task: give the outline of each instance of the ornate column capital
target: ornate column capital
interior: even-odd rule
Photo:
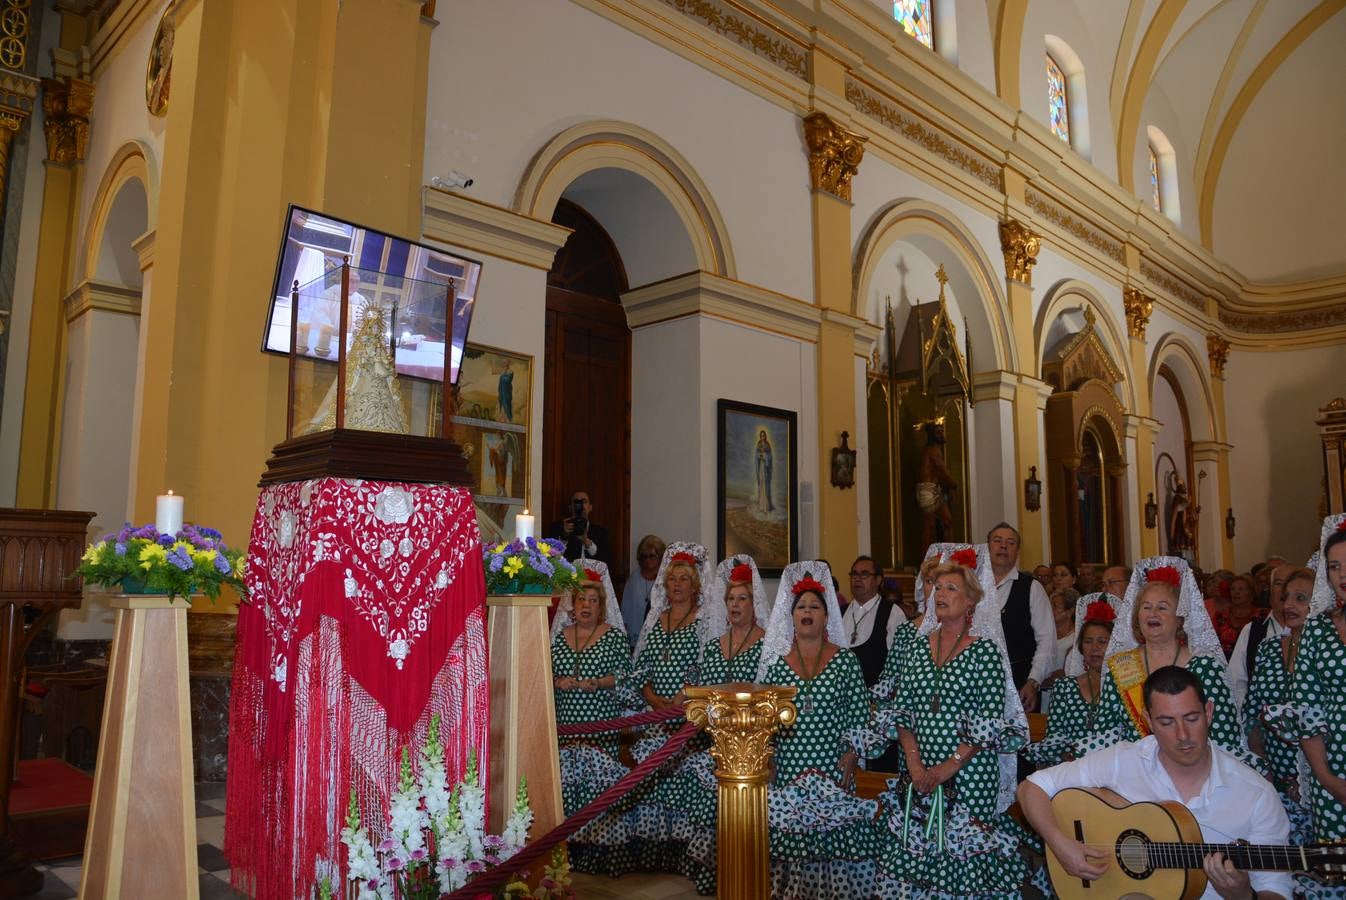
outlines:
[[[1021,222],[1014,219],[1007,219],[999,222],[999,231],[1005,262],[1007,278],[1031,286],[1032,268],[1036,263],[1041,244],[1041,237]]]
[[[13,139],[31,116],[40,83],[37,78],[20,72],[0,68],[0,198],[3,197],[8,174],[9,154]],[[0,40],[0,64],[12,56],[13,47]],[[21,52],[17,57],[22,62],[23,56]]]
[[[1225,367],[1230,349],[1229,341],[1214,333],[1208,333],[1207,338],[1207,347],[1210,364],[1211,377],[1223,379]]]
[[[686,716],[689,721],[706,727],[714,741],[710,753],[717,763],[717,775],[725,775],[737,780],[766,782],[772,751],[770,740],[779,727],[793,724],[797,714],[793,699],[797,690],[793,688],[740,684],[687,688]]]
[[[822,190],[848,202],[851,200],[851,179],[856,173],[864,154],[864,145],[869,138],[843,127],[825,113],[814,112],[803,119],[804,135],[808,149],[811,185],[814,190]]]
[[[1144,341],[1148,322],[1153,311],[1154,299],[1146,296],[1136,287],[1126,287],[1123,291],[1123,301],[1129,337]]]
[[[44,130],[46,136],[48,161],[67,165],[83,162],[86,156],[89,131],[89,117],[92,110],[94,95],[94,83],[73,77],[58,79],[43,79],[43,108],[45,116]]]

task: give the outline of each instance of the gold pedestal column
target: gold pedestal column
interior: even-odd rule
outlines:
[[[717,856],[718,897],[722,900],[756,900],[769,896],[769,860],[767,786],[773,749],[769,738],[781,727],[795,722],[794,688],[737,683],[687,688],[686,719],[706,728],[713,738],[712,757],[717,761],[718,801]]]

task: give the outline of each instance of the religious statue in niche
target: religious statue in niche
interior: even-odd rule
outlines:
[[[921,543],[927,546],[931,543],[952,540],[953,518],[951,504],[959,484],[946,465],[945,450],[947,442],[944,416],[921,423],[926,437],[926,445],[920,455],[917,481],[915,489],[917,503],[922,519]]]
[[[1186,483],[1174,471],[1171,475],[1172,481],[1172,495],[1168,520],[1169,555],[1181,557],[1195,564],[1196,539],[1198,519],[1201,507],[1192,503]]]
[[[843,489],[855,487],[855,470],[857,462],[857,452],[848,446],[849,432],[844,430],[841,434],[841,445],[832,449],[831,485]]]
[[[152,42],[146,68],[146,103],[148,112],[157,117],[163,117],[166,113],[170,94],[172,62],[176,23],[175,19],[176,3],[168,6],[161,18]]]
[[[409,434],[409,424],[387,336],[386,307],[375,300],[364,301],[346,360],[347,373],[344,424],[346,428],[402,434]],[[336,427],[336,386],[334,382],[313,420],[310,431],[330,430]],[[350,301],[353,306],[354,300],[362,295],[352,294]]]

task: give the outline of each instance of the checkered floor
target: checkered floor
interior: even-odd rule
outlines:
[[[196,787],[198,859],[201,900],[227,900],[246,896],[230,889],[228,865],[221,850],[224,829],[225,787],[224,783],[198,783]],[[40,892],[29,896],[28,900],[60,900],[77,897],[82,861],[80,856],[38,863],[37,868],[44,873],[44,886]]]

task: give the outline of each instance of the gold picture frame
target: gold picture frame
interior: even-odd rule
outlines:
[[[453,390],[453,414],[450,420],[451,435],[460,446],[474,480],[473,491],[482,543],[514,538],[514,514],[534,510],[531,501],[531,455],[532,443],[531,410],[533,398],[533,356],[470,342],[465,345],[458,380]]]
[[[147,111],[155,117],[164,117],[167,111],[170,93],[172,60],[176,26],[175,14],[177,5],[175,1],[168,5],[161,17],[152,41],[146,64],[145,91]]]

